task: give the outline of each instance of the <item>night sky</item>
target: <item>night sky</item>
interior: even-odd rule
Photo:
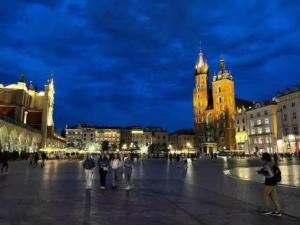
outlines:
[[[17,81],[20,73],[25,73],[28,81],[31,80],[41,89],[53,70],[56,88],[55,111],[56,126],[61,129],[66,124],[72,125],[81,122],[103,125],[129,125],[136,124],[144,126],[155,125],[171,130],[193,126],[192,111],[192,91],[194,84],[194,66],[202,41],[202,48],[210,66],[210,74],[218,70],[218,60],[223,54],[228,69],[232,72],[235,80],[236,96],[250,100],[262,100],[270,98],[278,91],[293,86],[300,81],[300,1],[296,0],[283,1],[273,0],[230,1],[218,0],[195,1],[175,0],[156,1],[94,0],[88,1],[66,0],[29,0],[25,1],[3,0],[0,5],[0,83],[9,84]]]

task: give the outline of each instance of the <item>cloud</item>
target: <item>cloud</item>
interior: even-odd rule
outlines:
[[[200,46],[200,40],[212,72],[218,70],[218,61],[222,53],[225,57],[226,65],[234,75],[237,94],[241,97],[254,100],[268,98],[275,94],[277,89],[282,89],[299,81],[298,74],[292,71],[299,71],[300,50],[298,46],[300,17],[300,6],[298,1],[283,2],[279,0],[269,1],[210,0],[196,1],[166,0],[157,2],[130,0],[126,1],[110,0],[102,1],[60,0],[55,1],[29,0],[25,1],[4,1],[0,9],[0,69],[1,83],[14,82],[22,71],[41,88],[52,70],[55,74],[56,96],[55,114],[57,126],[61,128],[66,123],[73,123],[85,121],[100,124],[123,124],[160,125],[169,129],[193,126],[191,102],[194,83],[194,65]]]

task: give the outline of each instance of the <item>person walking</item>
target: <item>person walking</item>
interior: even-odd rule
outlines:
[[[95,166],[95,162],[88,153],[86,157],[86,158],[83,163],[83,167],[85,170],[86,189],[89,190],[93,189],[92,188],[93,170]]]
[[[126,190],[128,190],[129,191],[131,187],[130,188],[131,182],[132,173],[133,167],[133,162],[132,158],[130,154],[128,154],[124,161],[124,171],[126,186]]]
[[[33,156],[31,152],[28,157],[28,162],[29,162],[28,166],[29,168],[33,166]]]
[[[5,150],[2,154],[2,160],[1,160],[2,162],[1,173],[8,173],[8,158],[9,158],[7,150],[6,152]]]
[[[262,154],[262,158],[261,159],[263,163],[263,168],[258,171],[257,172],[265,177],[264,187],[262,192],[261,199],[262,203],[262,209],[258,211],[260,212],[259,213],[267,215],[269,214],[275,216],[281,216],[282,214],[277,191],[277,184],[281,179],[281,173],[278,167],[272,162],[272,158],[270,154],[266,152]],[[268,200],[269,196],[275,205],[276,209],[276,210],[272,212],[268,208]]]
[[[41,156],[42,162],[41,167],[43,168],[45,165],[45,161],[47,157],[46,153],[44,152],[42,152]]]
[[[38,166],[39,154],[36,152],[35,152],[33,157],[34,159],[34,167],[37,167]]]
[[[2,163],[3,154],[2,149],[0,144],[0,167]]]
[[[109,160],[106,154],[102,153],[99,158],[98,163],[97,163],[99,168],[100,184],[100,189],[104,190],[106,187],[106,177],[109,167]]]
[[[113,189],[117,189],[117,187],[119,179],[119,175],[121,164],[120,156],[118,154],[114,154],[110,164],[111,169],[112,181],[112,187]]]

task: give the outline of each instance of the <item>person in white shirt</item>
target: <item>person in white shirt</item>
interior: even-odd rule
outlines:
[[[91,190],[92,188],[93,171],[94,167],[95,167],[95,163],[94,161],[88,153],[86,157],[86,158],[83,163],[83,167],[85,170],[86,187],[87,190]]]
[[[112,181],[112,188],[114,189],[118,188],[117,187],[119,176],[119,171],[121,167],[122,164],[121,163],[120,156],[118,154],[114,154],[110,164],[111,169]]]

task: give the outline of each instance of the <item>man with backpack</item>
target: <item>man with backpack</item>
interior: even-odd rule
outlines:
[[[265,178],[264,186],[261,198],[262,198],[262,210],[259,211],[259,213],[267,215],[280,216],[282,215],[277,190],[277,183],[281,181],[281,172],[277,165],[276,165],[272,162],[272,158],[270,154],[268,153],[263,153],[262,156],[263,168],[256,172],[258,172],[258,174],[262,174]],[[268,198],[270,197],[275,205],[276,209],[275,211],[271,211],[267,208],[268,202]]]

